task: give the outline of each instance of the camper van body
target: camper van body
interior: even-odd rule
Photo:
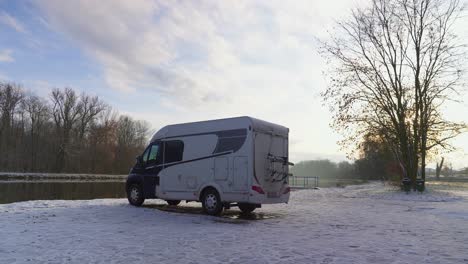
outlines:
[[[240,204],[258,207],[262,204],[287,203],[289,199],[288,170],[289,165],[288,156],[288,128],[250,117],[238,117],[225,119],[170,125],[164,127],[155,133],[143,155],[139,157],[137,163],[130,173],[127,180],[127,190],[130,202],[132,191],[128,188],[138,185],[141,191],[140,198],[157,198],[169,201],[202,201],[207,190],[217,193],[217,197],[224,207]]]

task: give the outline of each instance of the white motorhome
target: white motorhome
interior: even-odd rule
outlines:
[[[154,134],[149,145],[141,156],[137,157],[137,163],[132,169],[127,179],[127,194],[130,204],[140,206],[147,198],[157,198],[166,200],[170,205],[178,205],[181,200],[202,202],[203,208],[206,213],[213,215],[220,214],[225,207],[238,206],[242,212],[251,212],[262,204],[287,203],[289,199],[288,170],[290,163],[288,157],[288,138],[289,128],[250,117],[231,118],[189,123],[170,125],[164,127]]]

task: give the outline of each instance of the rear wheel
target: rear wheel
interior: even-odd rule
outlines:
[[[202,204],[204,212],[210,215],[220,215],[223,209],[223,205],[221,201],[219,193],[214,189],[211,188],[204,191],[202,198]]]
[[[256,209],[256,205],[252,204],[245,203],[242,203],[238,204],[238,206],[242,213],[250,213],[252,212]]]
[[[172,206],[176,206],[182,201],[180,200],[166,200],[167,203]]]
[[[138,184],[134,184],[130,186],[127,191],[127,197],[130,204],[136,206],[140,206],[143,204],[144,200],[142,189],[140,185]]]

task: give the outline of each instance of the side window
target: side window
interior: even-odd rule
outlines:
[[[164,163],[170,163],[175,162],[182,161],[183,157],[184,144],[183,141],[177,140],[173,140],[171,141],[165,141],[165,148]]]
[[[148,155],[151,148],[149,147],[147,148],[146,149],[142,155],[142,159],[143,163],[146,163],[148,159]]]
[[[154,144],[148,149],[150,150],[147,162],[149,164],[155,164],[157,161],[159,153],[159,144]]]
[[[224,138],[219,138],[217,147],[216,148],[214,152],[217,153],[229,151],[233,151],[234,152],[240,149],[244,143],[246,139],[245,137],[226,137]]]

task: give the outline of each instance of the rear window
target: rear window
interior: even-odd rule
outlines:
[[[184,145],[183,141],[177,140],[174,140],[170,141],[165,141],[165,149],[164,147],[165,156],[164,154],[165,163],[170,163],[175,162],[182,161],[183,155]]]

